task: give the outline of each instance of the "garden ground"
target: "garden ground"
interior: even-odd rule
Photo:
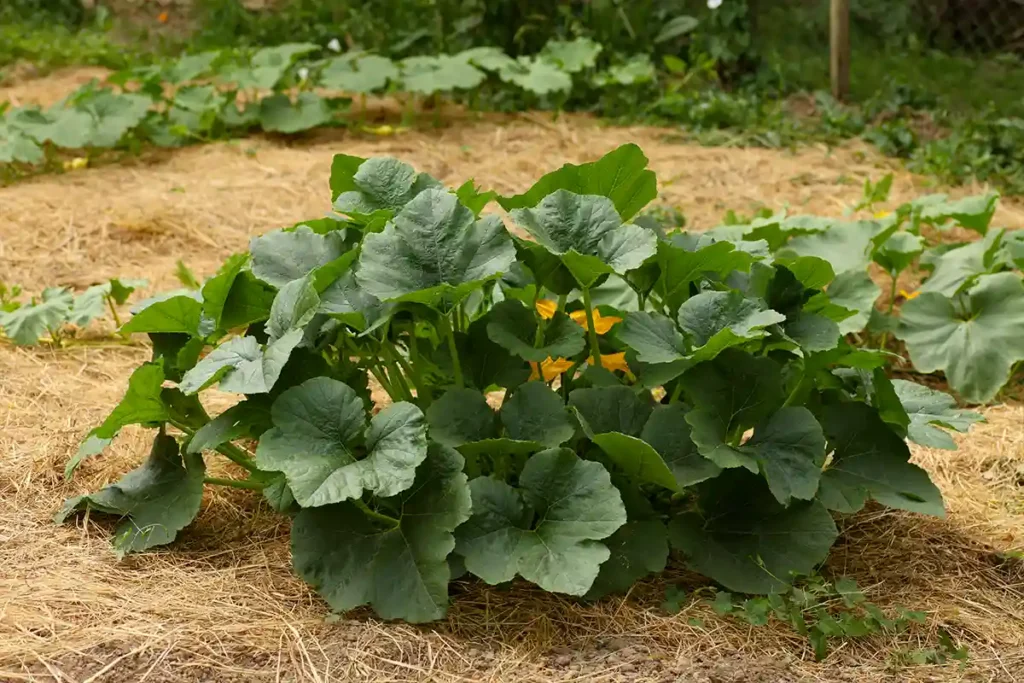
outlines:
[[[927,611],[928,623],[901,635],[835,643],[828,660],[817,664],[805,640],[778,622],[759,628],[716,615],[697,597],[672,617],[658,609],[669,581],[695,590],[703,581],[677,565],[658,580],[643,582],[629,595],[589,605],[553,596],[520,583],[507,590],[470,581],[457,583],[447,621],[422,627],[379,622],[360,612],[334,622],[323,603],[290,569],[286,522],[244,491],[208,490],[202,514],[172,547],[118,561],[109,547],[108,528],[87,520],[60,528],[50,516],[65,497],[108,483],[144,457],[144,432],[128,428],[106,455],[83,464],[74,482],[63,481],[63,465],[85,433],[121,398],[130,370],[149,355],[144,345],[109,341],[110,321],[63,349],[0,347],[0,681],[246,681],[695,681],[1024,681],[1024,403],[1008,403],[983,410],[989,422],[976,426],[955,453],[913,447],[916,462],[927,468],[947,500],[948,518],[941,520],[874,508],[842,521],[843,533],[823,571],[856,579],[874,604]],[[714,226],[728,208],[747,215],[761,206],[837,216],[859,199],[863,181],[894,171],[893,203],[933,189],[860,144],[833,149],[807,147],[797,151],[696,147],[674,140],[667,129],[600,127],[589,119],[538,114],[464,121],[453,127],[380,136],[328,131],[288,145],[261,137],[151,154],[119,164],[32,179],[0,190],[0,279],[23,284],[30,293],[55,284],[84,287],[114,276],[149,278],[149,293],[175,287],[174,266],[180,257],[200,276],[209,276],[227,255],[244,248],[250,236],[322,214],[329,208],[328,171],[332,154],[394,155],[452,184],[473,177],[482,187],[523,191],[537,176],[564,163],[589,160],[628,140],[642,146],[660,180],[661,202],[680,207],[692,227]],[[940,627],[969,648],[970,665],[908,666],[909,652],[934,645]],[[47,100],[60,88],[50,79],[17,85],[20,101]],[[1024,202],[1004,200],[995,225],[1024,228]]]

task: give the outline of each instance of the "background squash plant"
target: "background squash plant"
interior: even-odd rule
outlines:
[[[845,271],[795,240],[820,236],[812,221],[761,224],[749,235],[666,233],[638,215],[657,194],[655,177],[639,147],[627,144],[593,163],[563,166],[520,195],[498,196],[467,182],[455,190],[395,159],[335,156],[330,179],[333,213],[255,238],[197,290],[174,291],[139,304],[122,331],[149,334],[154,357],[133,372],[123,401],[86,438],[66,469],[69,477],[85,459],[97,456],[126,424],[156,428],[152,454],[142,466],[101,491],[69,499],[56,517],[60,522],[85,509],[121,517],[112,543],[120,555],[168,543],[197,516],[205,484],[251,489],[292,520],[293,568],[337,611],[369,604],[381,617],[423,622],[445,615],[449,582],[467,573],[494,585],[520,577],[544,589],[591,599],[626,590],[637,580],[664,569],[672,553],[730,591],[778,593],[823,562],[838,534],[833,515],[854,513],[869,503],[942,516],[942,497],[924,470],[910,463],[906,438],[930,445],[952,443],[941,428],[965,429],[978,416],[959,411],[945,394],[886,376],[887,352],[848,345],[843,336],[854,296],[829,297]],[[199,397],[213,385],[240,398],[220,415],[209,416]],[[219,455],[237,463],[245,479],[207,477],[203,460]],[[509,212],[516,231],[483,207],[493,198]],[[879,235],[865,227],[843,238],[871,244]],[[388,405],[372,405],[371,380],[389,393]]]

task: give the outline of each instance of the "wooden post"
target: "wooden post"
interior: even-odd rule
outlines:
[[[849,30],[850,4],[849,0],[831,0],[830,23],[830,58],[832,95],[838,100],[844,100],[849,92],[850,60],[850,39]]]

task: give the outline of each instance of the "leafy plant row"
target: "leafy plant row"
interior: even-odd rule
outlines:
[[[962,411],[943,393],[885,375],[890,353],[848,345],[842,328],[855,311],[831,291],[837,274],[828,260],[812,254],[770,252],[761,241],[662,230],[640,212],[657,194],[655,177],[639,147],[625,144],[594,163],[563,166],[520,195],[499,196],[466,182],[455,190],[395,159],[336,155],[331,169],[332,214],[257,237],[197,290],[175,291],[140,304],[123,331],[150,335],[154,358],[133,371],[124,400],[86,438],[65,472],[100,454],[124,426],[137,423],[157,430],[150,457],[114,485],[66,501],[58,521],[85,509],[118,516],[113,544],[119,555],[169,543],[196,518],[206,484],[259,491],[271,507],[291,517],[293,568],[337,611],[370,604],[381,617],[427,622],[446,614],[449,581],[467,574],[494,585],[520,577],[546,590],[589,598],[625,591],[637,580],[664,569],[672,552],[721,586],[738,593],[779,593],[825,560],[838,534],[833,515],[854,513],[870,502],[936,516],[944,513],[941,495],[924,470],[911,463],[906,439],[952,448],[943,428],[963,430],[980,416]],[[240,398],[220,415],[209,415],[199,397],[213,385]],[[245,478],[212,477],[205,463],[219,454],[237,464]],[[494,199],[511,215],[516,231],[482,209]],[[390,401],[373,406],[371,381],[386,390]]]
[[[352,96],[389,93],[406,93],[421,96],[503,87],[562,102],[568,97],[575,76],[587,76],[594,87],[628,86],[653,80],[656,71],[646,54],[599,72],[594,68],[602,46],[586,38],[569,41],[550,41],[540,55],[512,58],[497,48],[474,48],[454,55],[418,56],[396,61],[378,55],[356,52],[300,63],[300,59],[323,50],[313,43],[286,44],[254,51],[220,50],[182,57],[174,63],[121,71],[108,78],[109,86],[90,82],[61,102],[45,110],[33,106],[11,109],[0,124],[0,162],[34,164],[44,162],[46,145],[67,149],[112,148],[130,140],[173,146],[257,130],[290,135],[321,126],[338,124],[338,113],[348,109]]]
[[[891,212],[879,212],[874,220],[839,221],[814,216],[778,214],[756,218],[750,223],[720,226],[707,232],[708,239],[739,240],[776,258],[816,257],[827,262],[837,277],[825,288],[830,305],[838,304],[855,313],[838,323],[841,333],[858,333],[866,344],[873,341],[883,348],[893,336],[903,341],[915,369],[923,373],[943,372],[950,387],[969,403],[986,403],[994,399],[1024,359],[1024,232],[990,227],[999,195],[990,193],[955,200],[944,194],[927,195],[902,205]],[[889,175],[876,186],[868,182],[862,208],[886,200],[892,179]],[[923,275],[923,283],[913,292],[902,291],[903,305],[894,307],[901,296],[898,281],[905,272],[917,280]],[[867,273],[872,264],[882,270],[889,284],[884,294]],[[880,297],[888,302],[886,313],[874,308]],[[812,307],[824,307],[824,302],[808,302]]]

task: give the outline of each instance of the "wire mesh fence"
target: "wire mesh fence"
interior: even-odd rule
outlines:
[[[855,37],[870,38],[874,44],[880,39],[891,44],[914,44],[943,51],[987,54],[1008,52],[1024,54],[1024,0],[851,0],[850,5],[851,30]],[[830,0],[748,0],[754,26],[778,26],[778,22],[769,22],[768,17],[785,11],[796,21],[810,23],[817,28],[823,44],[827,44]]]

